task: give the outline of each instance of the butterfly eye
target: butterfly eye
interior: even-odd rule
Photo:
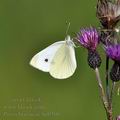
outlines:
[[[48,59],[46,57],[45,62],[48,62]]]

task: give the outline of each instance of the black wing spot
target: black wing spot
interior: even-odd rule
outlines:
[[[45,62],[48,62],[48,59],[46,57]]]

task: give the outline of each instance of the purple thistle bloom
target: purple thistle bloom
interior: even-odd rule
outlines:
[[[96,29],[92,27],[84,29],[83,29],[77,34],[77,38],[76,38],[81,45],[89,50],[95,51],[99,42],[99,37],[98,33]]]
[[[106,53],[108,57],[115,61],[120,63],[120,44],[116,44],[118,45],[111,45],[106,48]]]

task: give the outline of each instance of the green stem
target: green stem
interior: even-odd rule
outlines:
[[[110,94],[109,81],[109,76],[108,78],[109,74],[109,57],[106,56],[106,89],[107,99],[110,104]]]
[[[112,82],[112,85],[110,97],[111,102],[112,104],[112,100],[114,91],[115,86],[115,82]]]
[[[113,120],[112,109],[112,104],[109,104],[109,103],[106,96],[103,86],[102,82],[100,77],[99,70],[98,68],[95,69],[96,77],[97,79],[100,92],[100,94],[101,100],[106,111],[107,117],[108,120]]]
[[[96,67],[95,71],[98,84],[100,92],[100,96],[104,107],[107,113],[108,109],[107,111],[108,107],[108,103],[105,93],[102,83],[99,72],[99,69],[97,68]]]

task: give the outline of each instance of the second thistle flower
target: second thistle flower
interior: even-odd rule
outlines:
[[[116,44],[118,45],[113,45],[109,46],[106,48],[106,52],[107,56],[113,60],[114,62],[114,63],[111,69],[110,73],[110,77],[113,82],[116,82],[120,80],[120,44]]]
[[[82,30],[78,33],[77,32],[77,36],[76,38],[81,45],[88,50],[88,63],[90,67],[94,69],[98,68],[101,64],[101,59],[97,51],[96,50],[99,43],[99,35],[96,29],[92,27],[89,28],[84,29],[80,29]]]

